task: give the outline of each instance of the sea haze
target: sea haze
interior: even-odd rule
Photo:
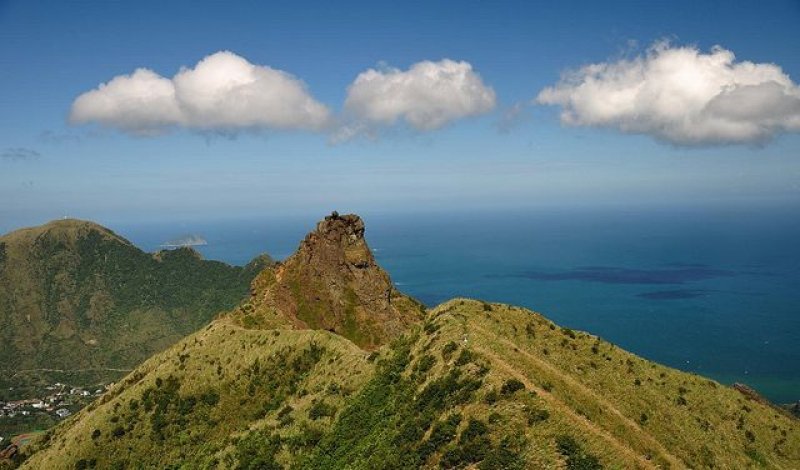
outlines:
[[[519,305],[539,311],[559,324],[590,332],[644,357],[728,383],[747,382],[773,401],[784,403],[800,400],[800,245],[800,219],[795,208],[766,209],[545,210],[459,215],[365,215],[368,239],[380,264],[387,269],[400,289],[431,306],[458,295]],[[141,247],[151,251],[181,233],[197,233],[209,242],[197,248],[205,257],[242,265],[261,251],[280,259],[292,253],[306,232],[314,227],[315,219],[302,217],[230,222],[200,222],[113,227]]]

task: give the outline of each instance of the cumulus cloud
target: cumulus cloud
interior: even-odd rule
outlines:
[[[767,141],[782,132],[800,132],[800,89],[777,64],[736,61],[734,53],[717,45],[706,54],[694,47],[676,47],[664,42],[654,44],[645,54],[633,58],[588,65],[564,75],[558,83],[541,91],[535,101],[540,104],[561,106],[561,123],[573,126],[590,126],[615,128],[623,132],[650,135],[660,140],[679,145],[749,144]]]
[[[140,133],[149,133],[158,131],[168,126],[177,125],[184,122],[180,106],[175,98],[175,88],[172,80],[162,77],[149,69],[137,69],[133,74],[116,77],[96,89],[80,95],[73,103],[70,115],[70,122],[79,124],[92,122],[126,131]]]
[[[38,151],[32,149],[20,147],[15,147],[13,148],[6,148],[0,152],[0,158],[4,160],[18,161],[38,159],[41,155]]]
[[[131,133],[143,135],[159,133],[177,127],[206,131],[234,132],[242,130],[286,129],[323,130],[330,121],[330,110],[311,96],[303,82],[286,72],[266,66],[253,64],[232,52],[222,51],[206,57],[193,68],[182,68],[172,79],[163,77],[149,69],[141,68],[128,75],[117,76],[95,89],[82,94],[73,103],[69,119],[74,124],[94,123]]]
[[[370,69],[358,75],[349,88],[344,106],[346,126],[340,131],[340,137],[348,138],[358,133],[392,125],[402,121],[419,131],[428,131],[440,128],[455,120],[488,112],[495,108],[496,100],[494,89],[486,85],[468,62],[445,59],[437,62],[425,61],[415,64],[405,71],[393,68]]]

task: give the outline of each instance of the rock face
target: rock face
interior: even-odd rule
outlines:
[[[316,229],[307,235],[293,255],[270,271],[262,274],[254,284],[254,303],[257,310],[283,316],[294,328],[328,330],[346,337],[364,349],[373,349],[402,334],[409,325],[420,320],[424,314],[424,306],[396,290],[388,274],[378,266],[364,238],[365,226],[361,218],[356,215],[339,215],[335,212],[318,223]]]

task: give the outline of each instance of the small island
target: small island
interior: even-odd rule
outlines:
[[[167,249],[187,247],[200,246],[204,246],[208,244],[207,240],[202,237],[198,235],[192,234],[188,234],[183,236],[176,238],[161,244],[160,247]]]

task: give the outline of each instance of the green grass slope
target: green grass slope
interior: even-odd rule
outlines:
[[[223,263],[203,260],[192,249],[180,249],[152,254],[146,253],[112,232],[93,223],[75,220],[59,220],[40,227],[20,230],[0,237],[0,350],[0,369],[15,371],[38,369],[71,370],[97,368],[131,368],[155,352],[164,348],[205,324],[219,311],[230,309],[246,296],[251,279],[269,263],[267,258],[258,259],[246,268],[229,266]]]
[[[367,353],[346,339],[326,331],[279,329],[246,329],[221,320],[145,363],[96,404],[53,429],[31,449],[23,468],[143,468],[174,465],[189,468],[566,468],[571,469],[632,468],[798,468],[800,464],[800,431],[797,420],[772,407],[751,400],[727,386],[647,361],[586,333],[560,328],[537,313],[516,307],[457,299],[431,310],[425,322],[376,352]]]
[[[272,461],[288,463],[293,454],[310,449],[324,432],[331,415],[372,375],[372,365],[367,361],[365,352],[341,337],[324,331],[266,330],[248,330],[218,321],[204,330],[191,336],[146,362],[102,398],[82,411],[76,418],[48,431],[41,443],[45,448],[24,464],[30,468],[76,468],[91,464],[97,468],[151,468],[180,463],[188,468],[227,468],[236,463],[257,468],[268,445],[267,435],[280,435],[287,441],[286,448],[269,454]]]

